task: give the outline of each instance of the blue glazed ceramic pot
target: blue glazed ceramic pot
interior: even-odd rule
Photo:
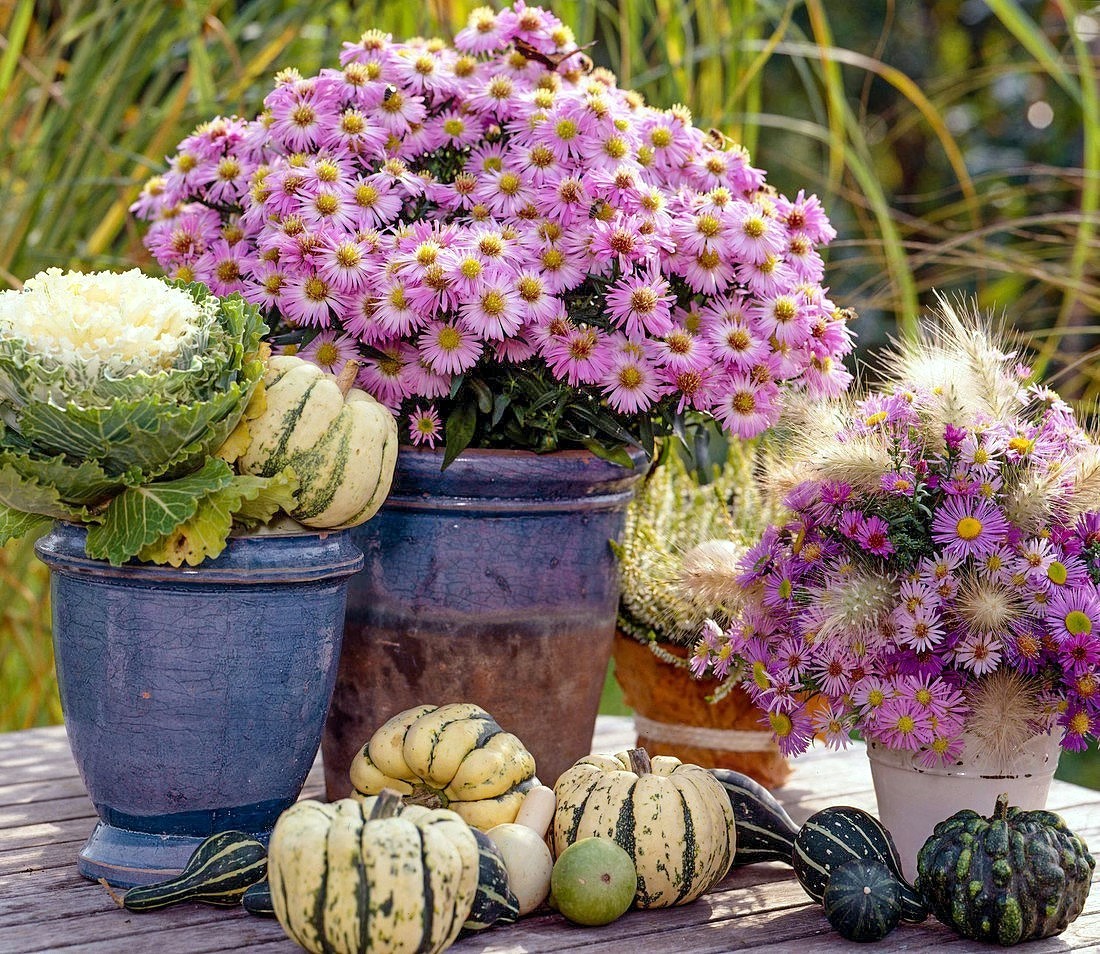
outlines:
[[[362,556],[346,532],[234,537],[222,555],[193,569],[130,563],[119,568],[84,556],[85,529],[60,523],[37,543],[37,556],[50,567],[54,642],[59,689],[69,741],[79,772],[101,819],[78,858],[81,874],[123,887],[160,881],[177,873],[203,838],[222,830],[241,830],[265,840],[279,814],[296,799],[315,758],[339,658],[348,580],[362,565]]]
[[[367,560],[363,572],[352,579],[340,669],[323,741],[327,796],[335,799],[349,793],[348,767],[354,754],[386,719],[414,705],[474,702],[490,712],[504,729],[518,736],[535,756],[539,777],[548,784],[588,751],[613,641],[620,589],[617,562],[610,542],[620,536],[635,483],[646,470],[640,451],[633,469],[610,463],[582,450],[545,454],[500,450],[467,450],[442,472],[442,452],[402,448],[398,456],[393,489],[373,520],[351,531]]]

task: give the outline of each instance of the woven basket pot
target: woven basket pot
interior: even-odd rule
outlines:
[[[653,755],[671,755],[685,762],[707,767],[732,769],[751,777],[771,790],[782,785],[792,773],[789,764],[779,751],[770,732],[760,723],[765,714],[752,703],[745,692],[737,687],[714,703],[706,701],[720,686],[716,679],[695,679],[686,665],[688,648],[663,643],[661,648],[684,662],[681,666],[659,658],[649,646],[618,632],[614,644],[615,676],[623,691],[625,703],[634,710],[637,744]]]

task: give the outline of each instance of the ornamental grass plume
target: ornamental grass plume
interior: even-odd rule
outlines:
[[[298,483],[290,472],[264,478],[235,473],[216,453],[247,411],[263,375],[263,323],[257,310],[235,295],[220,300],[201,285],[164,282],[137,272],[80,274],[52,268],[28,280],[21,291],[0,291],[0,544],[39,529],[55,519],[88,525],[86,554],[118,565],[132,558],[181,566],[219,555],[233,527],[255,527],[292,508]]]
[[[787,513],[768,527],[727,578],[727,615],[705,626],[695,654],[697,672],[731,669],[767,713],[782,750],[790,755],[806,750],[816,732],[833,746],[844,745],[852,729],[890,747],[918,752],[926,765],[956,759],[968,731],[997,756],[1007,758],[1033,732],[1056,728],[1066,749],[1081,750],[1100,728],[1100,444],[1055,392],[1031,381],[1003,327],[943,299],[936,314],[887,358],[882,386],[814,407],[795,401],[772,476]]]
[[[398,42],[375,29],[344,45],[339,66],[306,78],[291,68],[280,72],[258,118],[216,117],[181,142],[166,174],[150,179],[133,212],[152,221],[145,244],[169,275],[205,282],[218,294],[236,292],[265,309],[279,340],[319,361],[315,335],[357,347],[363,364],[358,385],[396,412],[410,443],[446,446],[447,461],[468,445],[548,450],[580,446],[626,462],[625,445],[639,444],[652,454],[655,437],[713,418],[731,435],[753,437],[778,420],[782,390],[792,387],[814,397],[836,396],[851,380],[841,361],[852,349],[848,315],[827,298],[820,251],[836,234],[815,195],[776,193],[739,145],[693,125],[687,108],[655,109],[580,54],[570,31],[551,12],[519,2],[498,12],[479,7],[451,44],[439,39]]]

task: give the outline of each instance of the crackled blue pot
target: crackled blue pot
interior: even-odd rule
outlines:
[[[200,842],[214,832],[237,829],[265,840],[279,814],[297,798],[317,753],[340,653],[348,578],[362,567],[363,557],[346,532],[250,536],[231,539],[223,554],[192,569],[130,563],[119,568],[84,556],[85,529],[60,523],[37,543],[37,556],[50,567],[54,642],[59,690],[72,754],[100,819],[78,858],[80,874],[123,887],[160,881],[179,872]]]

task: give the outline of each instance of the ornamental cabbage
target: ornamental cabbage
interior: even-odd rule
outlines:
[[[236,296],[216,298],[203,285],[161,281],[134,270],[124,273],[64,273],[55,267],[27,281],[22,291],[0,291],[0,544],[58,518],[88,525],[87,555],[120,564],[131,558],[190,565],[221,552],[234,522],[246,526],[266,522],[280,509],[292,507],[296,481],[290,472],[266,479],[237,474],[215,454],[249,408],[265,369],[260,340],[266,329],[257,309]]]

